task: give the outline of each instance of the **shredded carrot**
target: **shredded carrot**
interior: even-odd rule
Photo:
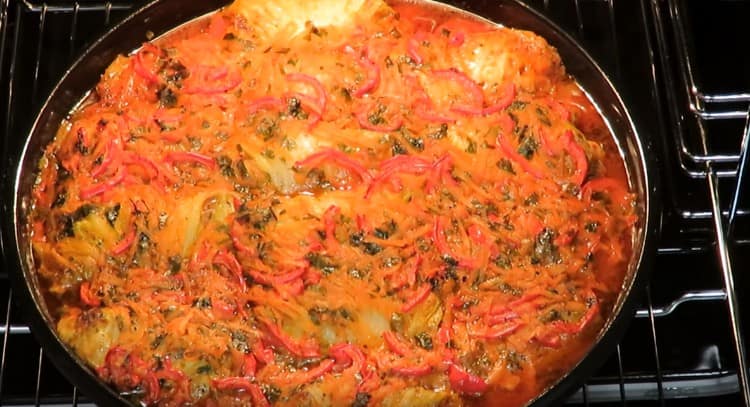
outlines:
[[[405,2],[392,6],[373,1],[352,16],[337,7],[333,27],[320,23],[305,8],[327,0],[297,3],[283,15],[294,21],[278,26],[244,0],[114,60],[89,98],[71,113],[45,151],[32,197],[30,225],[39,277],[45,281],[59,335],[104,380],[139,403],[158,405],[251,405],[255,406],[419,404],[520,406],[533,399],[578,360],[570,357],[590,345],[606,322],[628,269],[632,228],[639,220],[622,162],[600,116],[562,66],[555,50],[535,34],[493,26]]]

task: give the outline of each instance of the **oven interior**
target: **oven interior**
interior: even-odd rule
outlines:
[[[750,268],[750,181],[748,155],[750,140],[750,53],[743,52],[737,41],[746,37],[745,22],[750,20],[750,0],[522,0],[549,17],[581,42],[610,76],[630,108],[641,134],[655,142],[661,179],[662,211],[658,253],[648,290],[629,329],[611,357],[565,402],[572,405],[647,406],[750,405],[743,327],[748,325],[748,299],[742,295],[750,289],[750,277],[741,271]],[[88,0],[0,0],[0,181],[7,192],[26,134],[40,105],[72,60],[105,29],[132,11],[139,2]],[[58,372],[33,338],[13,301],[8,275],[18,266],[0,260],[0,405],[85,405],[91,402]],[[3,196],[3,216],[9,216],[9,196]],[[16,250],[6,245],[1,250]]]

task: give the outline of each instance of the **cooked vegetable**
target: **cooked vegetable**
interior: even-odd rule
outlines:
[[[568,355],[591,343],[618,294],[630,255],[630,232],[637,218],[620,159],[602,141],[607,131],[596,110],[565,71],[555,50],[533,33],[487,25],[406,2],[391,6],[379,0],[333,1],[238,0],[231,6],[113,62],[95,89],[95,97],[70,114],[41,159],[29,225],[38,272],[61,338],[105,380],[140,403],[161,405],[356,406],[517,405],[535,397],[574,361]]]

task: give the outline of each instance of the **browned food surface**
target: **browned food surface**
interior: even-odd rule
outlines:
[[[144,404],[343,406],[524,405],[581,358],[609,314],[626,272],[632,224],[637,221],[620,159],[601,118],[564,68],[555,50],[533,33],[502,28],[412,5],[388,5],[373,0],[311,2],[240,0],[229,8],[114,61],[85,102],[66,119],[42,158],[30,224],[37,269],[54,307],[58,333],[105,380]]]

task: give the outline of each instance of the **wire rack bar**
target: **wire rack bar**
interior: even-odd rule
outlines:
[[[676,51],[680,62],[679,69],[683,89],[688,97],[690,110],[696,115],[699,120],[711,120],[744,119],[747,113],[746,109],[709,112],[706,109],[704,101],[727,103],[732,102],[744,102],[750,100],[750,95],[743,93],[735,93],[715,95],[707,95],[701,92],[696,82],[696,76],[694,72],[695,60],[687,35],[686,18],[684,14],[684,4],[679,0],[668,0],[670,16],[673,23],[673,32],[676,45]],[[705,163],[709,161],[716,163],[737,163],[740,155],[724,155],[710,154],[708,150],[697,152],[690,152],[684,139],[685,132],[677,133],[680,141],[680,147],[683,151],[680,156],[688,159],[694,163]],[[701,139],[706,139],[708,136],[703,125],[700,122],[698,127]]]
[[[731,326],[732,337],[737,357],[737,367],[739,382],[745,405],[750,406],[750,384],[748,380],[747,361],[743,334],[739,312],[739,303],[735,286],[730,254],[729,244],[724,228],[724,213],[722,209],[719,193],[719,176],[713,161],[709,160],[705,162],[705,171],[711,205],[711,215],[716,241],[716,251],[724,285]],[[666,91],[669,109],[676,136],[684,147],[684,129],[677,110],[679,105],[675,94],[676,84],[669,70],[664,68],[663,75],[666,85]],[[651,0],[651,8],[655,21],[657,41],[659,48],[662,65],[666,67],[671,66],[669,48],[667,44],[659,0]],[[692,69],[685,44],[681,44],[677,48],[679,66],[684,67],[680,71],[684,78],[689,78],[688,74]],[[675,0],[668,0],[675,32],[684,34],[685,26],[677,9]],[[701,144],[703,157],[708,157],[707,135],[701,127]],[[742,186],[737,187],[738,192]]]
[[[102,12],[107,10],[114,11],[126,11],[133,8],[133,3],[115,2],[102,2],[92,3],[75,1],[65,2],[43,3],[40,4],[22,0],[21,4],[25,7],[27,11],[36,12],[40,12],[45,9],[47,12],[66,13],[77,11],[87,11]]]
[[[728,235],[730,238],[734,235],[734,231],[737,218],[741,214],[740,205],[743,193],[743,186],[750,175],[747,174],[750,170],[750,164],[748,163],[750,152],[748,151],[750,148],[750,108],[748,108],[745,121],[745,127],[741,144],[740,162],[737,173],[737,181],[732,200],[728,217]]]
[[[717,244],[716,246],[723,278],[726,289],[727,299],[734,342],[738,360],[738,372],[743,398],[746,406],[750,406],[750,379],[748,375],[745,343],[741,324],[740,313],[740,307],[735,287],[733,270],[730,256],[729,249],[724,230],[723,219],[720,208],[720,201],[718,189],[718,178],[713,174],[711,174],[711,163],[707,165],[709,173],[708,182],[712,205],[714,212],[714,224],[716,231]]]
[[[750,93],[741,92],[733,93],[706,94],[701,91],[693,69],[695,65],[695,58],[689,44],[686,31],[683,26],[684,17],[681,6],[676,1],[670,0],[670,5],[673,10],[676,25],[675,40],[678,46],[678,50],[682,55],[685,62],[684,69],[684,83],[685,89],[691,97],[689,99],[689,109],[700,118],[705,120],[728,119],[744,119],[746,112],[743,110],[731,110],[709,111],[705,103],[733,103],[750,102]]]

